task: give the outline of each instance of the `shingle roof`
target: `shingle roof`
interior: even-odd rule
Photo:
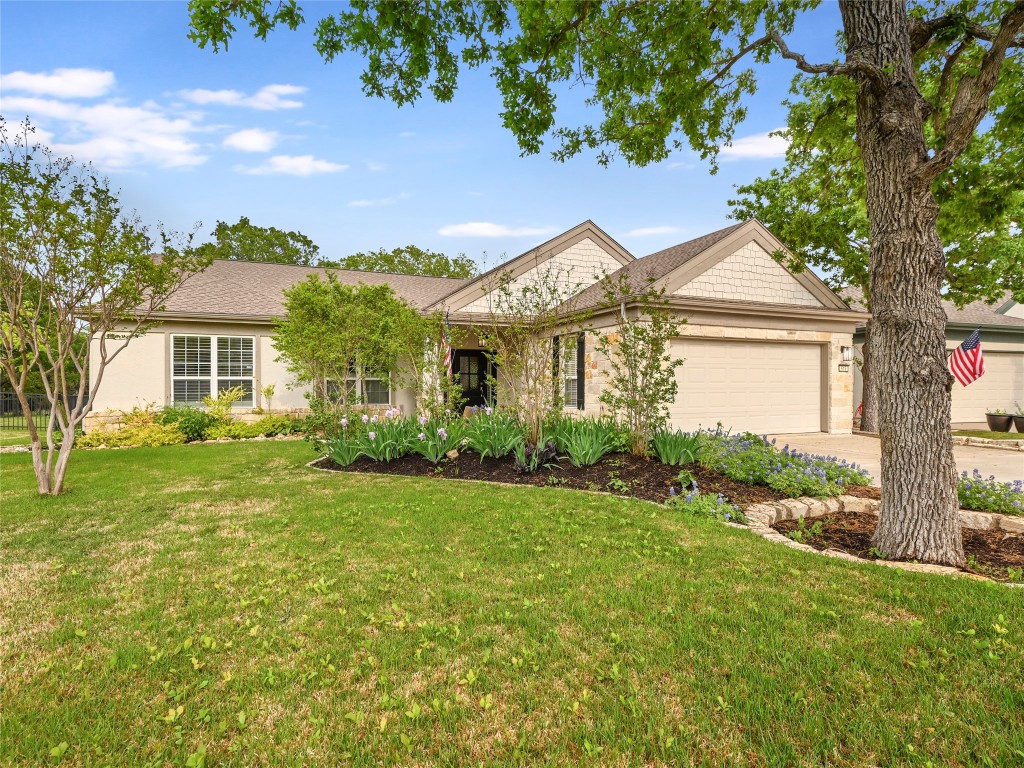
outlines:
[[[943,300],[942,305],[947,317],[947,322],[967,325],[984,326],[999,326],[1012,327],[1024,329],[1024,319],[1000,313],[996,310],[1011,299],[1011,294],[1008,292],[992,304],[988,304],[983,301],[976,301],[966,305],[962,309],[958,309],[954,303],[950,301]],[[851,306],[863,308],[862,293],[858,288],[846,288],[839,291],[839,295],[850,302]]]
[[[746,224],[744,221],[654,253],[631,262],[612,274],[610,278],[616,282],[622,277],[630,290],[641,294],[653,282],[667,275],[685,263],[713,246]],[[596,306],[604,300],[604,288],[599,284],[595,284],[583,291],[571,302],[576,308],[584,309]]]
[[[190,277],[166,304],[165,311],[171,313],[258,317],[279,316],[283,314],[283,291],[314,273],[324,277],[330,271],[343,283],[354,285],[361,283],[368,285],[389,284],[396,295],[406,300],[415,308],[422,309],[465,284],[468,280],[439,277],[330,269],[289,265],[216,259],[202,272]]]

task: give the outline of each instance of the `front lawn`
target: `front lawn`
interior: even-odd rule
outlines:
[[[6,428],[0,429],[0,447],[4,446],[27,445],[31,443],[27,429],[19,427],[17,428]]]
[[[314,456],[304,442],[252,442],[75,453],[65,497],[37,499],[28,455],[2,455],[0,695],[0,764],[17,765],[192,765],[484,764],[736,765],[940,765],[1017,764],[1024,760],[1024,593],[994,583],[920,575],[790,551],[749,534],[656,505],[565,490],[315,471],[302,466]]]

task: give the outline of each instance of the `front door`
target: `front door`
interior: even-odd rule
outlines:
[[[453,373],[460,385],[467,405],[479,407],[492,403],[491,390],[489,378],[494,376],[494,366],[488,360],[484,352],[479,350],[455,350],[454,355]]]

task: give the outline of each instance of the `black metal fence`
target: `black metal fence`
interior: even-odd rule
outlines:
[[[27,429],[24,413],[16,394],[12,392],[0,392],[0,429]],[[27,398],[32,415],[37,427],[44,427],[50,412],[50,402],[44,394],[28,394]],[[77,401],[77,395],[73,395],[70,399],[70,403],[73,408]]]

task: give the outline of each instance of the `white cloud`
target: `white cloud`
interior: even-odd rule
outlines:
[[[402,131],[397,135],[401,138],[410,138],[416,136],[415,132],[411,131]]]
[[[355,208],[378,207],[391,205],[402,200],[407,199],[412,196],[404,191],[398,195],[384,198],[368,199],[358,199],[348,202],[346,206]]]
[[[661,226],[656,226],[636,228],[625,234],[629,237],[641,237],[658,235],[675,233],[680,231],[679,227],[665,225]]]
[[[315,158],[311,155],[294,156],[284,155],[278,155],[270,158],[261,165],[249,168],[240,165],[236,168],[241,172],[253,175],[272,175],[277,174],[301,176],[338,172],[347,169],[346,165]]]
[[[554,230],[550,227],[511,227],[506,225],[487,222],[469,222],[461,224],[445,225],[438,230],[438,234],[445,236],[478,237],[513,237],[536,236],[548,234]]]
[[[730,160],[772,158],[784,156],[789,144],[788,140],[783,137],[775,135],[769,135],[774,132],[760,133],[734,140],[731,145],[725,145],[720,148],[720,153],[723,158]]]
[[[278,138],[278,132],[257,129],[244,129],[228,135],[223,141],[223,145],[228,148],[246,152],[268,152],[276,145]]]
[[[174,116],[152,101],[136,106],[110,101],[87,106],[72,102],[32,97],[12,97],[3,99],[3,109],[6,115],[26,115],[35,122],[41,123],[53,137],[47,144],[58,154],[74,156],[77,161],[90,161],[105,170],[119,170],[138,165],[155,165],[161,167],[191,167],[203,163],[208,158],[201,154],[199,145],[191,139],[191,135],[201,130],[193,119]]]
[[[369,161],[366,165],[368,170],[372,172],[381,172],[386,170],[387,166],[383,163],[373,161]]]
[[[113,72],[83,68],[58,68],[49,73],[33,73],[22,71],[16,71],[0,76],[0,89],[20,91],[46,96],[52,96],[60,98],[93,98],[101,96],[110,91],[115,85],[115,77]]]
[[[251,95],[247,95],[240,91],[230,90],[189,89],[180,92],[181,97],[196,104],[205,105],[214,104],[246,107],[261,110],[273,110],[299,108],[303,106],[303,102],[293,99],[281,98],[287,96],[294,96],[308,91],[307,87],[284,84],[270,84]]]

